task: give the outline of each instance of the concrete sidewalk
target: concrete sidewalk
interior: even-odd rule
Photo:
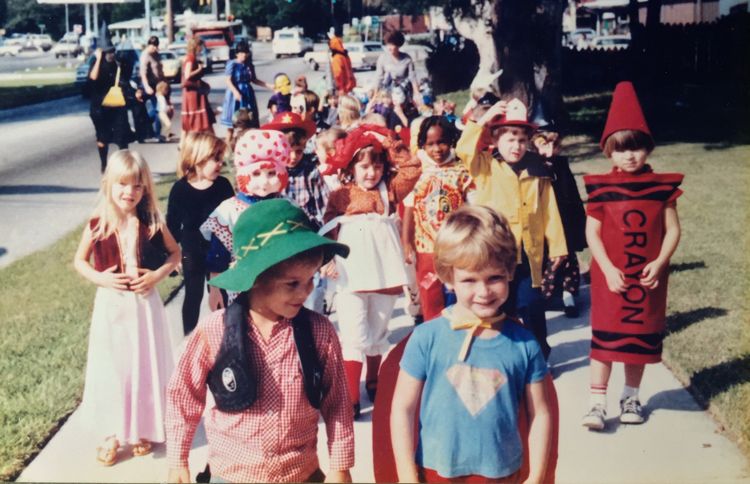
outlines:
[[[558,482],[568,483],[717,482],[750,482],[746,460],[734,444],[721,434],[716,425],[663,365],[652,365],[647,368],[641,394],[649,419],[642,426],[625,426],[618,423],[618,399],[623,383],[622,368],[616,365],[610,386],[608,429],[602,433],[590,432],[579,425],[588,404],[588,347],[590,335],[588,308],[583,307],[579,318],[569,319],[559,312],[547,312],[552,348],[551,365],[560,402],[560,441],[557,474]],[[96,482],[164,482],[168,472],[164,445],[156,446],[153,455],[137,458],[123,457],[111,468],[100,467],[95,459],[96,441],[88,435],[76,412],[24,471],[17,481]],[[355,423],[356,463],[351,473],[355,482],[373,482],[373,468],[371,446],[371,407],[363,393],[363,418]],[[411,318],[404,313],[402,298],[391,321],[389,340],[395,344],[411,330]],[[195,438],[190,458],[191,476],[202,470],[207,458],[207,443],[201,427]],[[170,324],[180,326],[180,310],[182,299],[181,294],[167,306]],[[325,430],[321,424],[318,438],[321,469],[328,469]],[[588,293],[585,287],[581,299],[588,300]]]

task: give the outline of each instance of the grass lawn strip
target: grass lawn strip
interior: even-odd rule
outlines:
[[[73,267],[72,260],[83,229],[83,224],[52,246],[15,262],[0,271],[2,286],[0,302],[0,319],[4,335],[0,342],[0,409],[0,481],[13,480],[28,462],[43,446],[80,402],[83,387],[90,321],[96,287],[78,274]],[[181,282],[181,277],[168,277],[157,287],[163,299],[168,297]],[[163,210],[168,192],[176,178],[163,177],[156,187]]]

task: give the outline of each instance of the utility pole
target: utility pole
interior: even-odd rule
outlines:
[[[91,21],[90,4],[84,4],[85,27],[86,34],[89,35],[92,33],[91,25]]]
[[[65,16],[66,34],[69,32],[70,32],[69,17],[69,7],[67,3],[65,5]]]
[[[167,38],[170,45],[174,40],[174,14],[172,6],[172,0],[165,0],[165,19],[167,34]]]
[[[151,34],[151,15],[150,0],[144,0],[145,8],[145,32],[144,42]]]
[[[229,20],[231,15],[231,11],[230,0],[225,0],[225,16],[226,20]]]
[[[210,0],[211,6],[211,13],[216,21],[219,19],[218,6],[218,0]]]
[[[98,38],[99,34],[99,30],[98,13],[98,6],[96,3],[92,4],[93,14],[93,29],[94,33]]]

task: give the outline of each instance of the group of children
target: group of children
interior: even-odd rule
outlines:
[[[75,259],[77,271],[99,286],[93,317],[83,407],[102,438],[97,457],[103,465],[115,464],[121,444],[131,444],[133,455],[149,453],[152,443],[166,440],[170,482],[189,482],[188,455],[200,417],[205,418],[212,482],[347,482],[354,462],[353,419],[360,417],[360,379],[364,368],[366,394],[375,403],[381,359],[389,347],[387,328],[397,299],[411,281],[409,263],[416,263],[416,282],[426,322],[416,327],[405,349],[392,403],[391,436],[400,481],[543,481],[553,441],[552,414],[556,412],[543,383],[549,372],[544,298],[560,289],[569,308],[580,276],[574,253],[588,242],[592,255],[592,296],[591,407],[582,424],[594,430],[605,428],[607,383],[613,361],[625,362],[626,380],[619,419],[626,424],[644,421],[638,391],[645,364],[660,361],[665,315],[667,265],[680,236],[675,204],[682,175],[655,175],[645,161],[654,145],[631,83],[616,87],[601,146],[614,165],[611,174],[584,177],[589,196],[584,241],[580,198],[569,168],[557,155],[561,139],[530,124],[524,104],[513,99],[474,109],[461,134],[447,117],[431,115],[412,126],[415,149],[384,125],[360,123],[348,131],[335,128],[316,134],[315,122],[303,113],[280,111],[270,124],[236,133],[233,150],[236,194],[221,172],[227,145],[210,133],[189,134],[181,148],[180,178],[170,193],[166,223],[155,206],[153,182],[144,159],[127,149],[112,155],[103,179],[99,205],[85,231]],[[187,344],[174,369],[162,305],[152,287],[180,265],[180,243],[186,292],[182,318]],[[319,415],[326,424],[331,465],[326,476],[318,466],[316,447]],[[334,292],[339,333],[320,312],[326,279]],[[197,322],[207,277],[211,315]],[[529,413],[528,437],[520,434],[517,417],[521,406]],[[531,464],[527,476],[520,473],[525,439]]]

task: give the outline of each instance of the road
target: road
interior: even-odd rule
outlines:
[[[88,101],[75,97],[11,110],[0,111],[0,128],[3,133],[3,148],[0,152],[0,267],[6,266],[15,260],[50,245],[86,219],[94,206],[100,180],[98,155],[95,146],[94,128],[88,116]],[[273,59],[269,44],[258,43],[253,46],[257,76],[270,83],[277,72],[286,72],[292,79],[301,74],[307,75],[310,84],[321,81],[322,73],[309,70],[300,58]],[[156,175],[174,172],[177,161],[177,144],[155,144],[130,145],[143,154]],[[215,108],[221,106],[225,85],[225,79],[222,72],[216,72],[205,78],[212,86],[210,101]],[[271,92],[267,90],[255,88],[262,114]],[[179,113],[182,92],[176,84],[173,99]],[[224,129],[216,125],[218,136],[224,136]]]
[[[78,61],[74,58],[70,59],[63,58],[57,59],[51,51],[45,52],[33,50],[34,51],[25,51],[15,57],[7,56],[0,57],[0,73],[9,73],[36,69],[42,67],[65,66],[69,61],[72,65],[76,65]]]

